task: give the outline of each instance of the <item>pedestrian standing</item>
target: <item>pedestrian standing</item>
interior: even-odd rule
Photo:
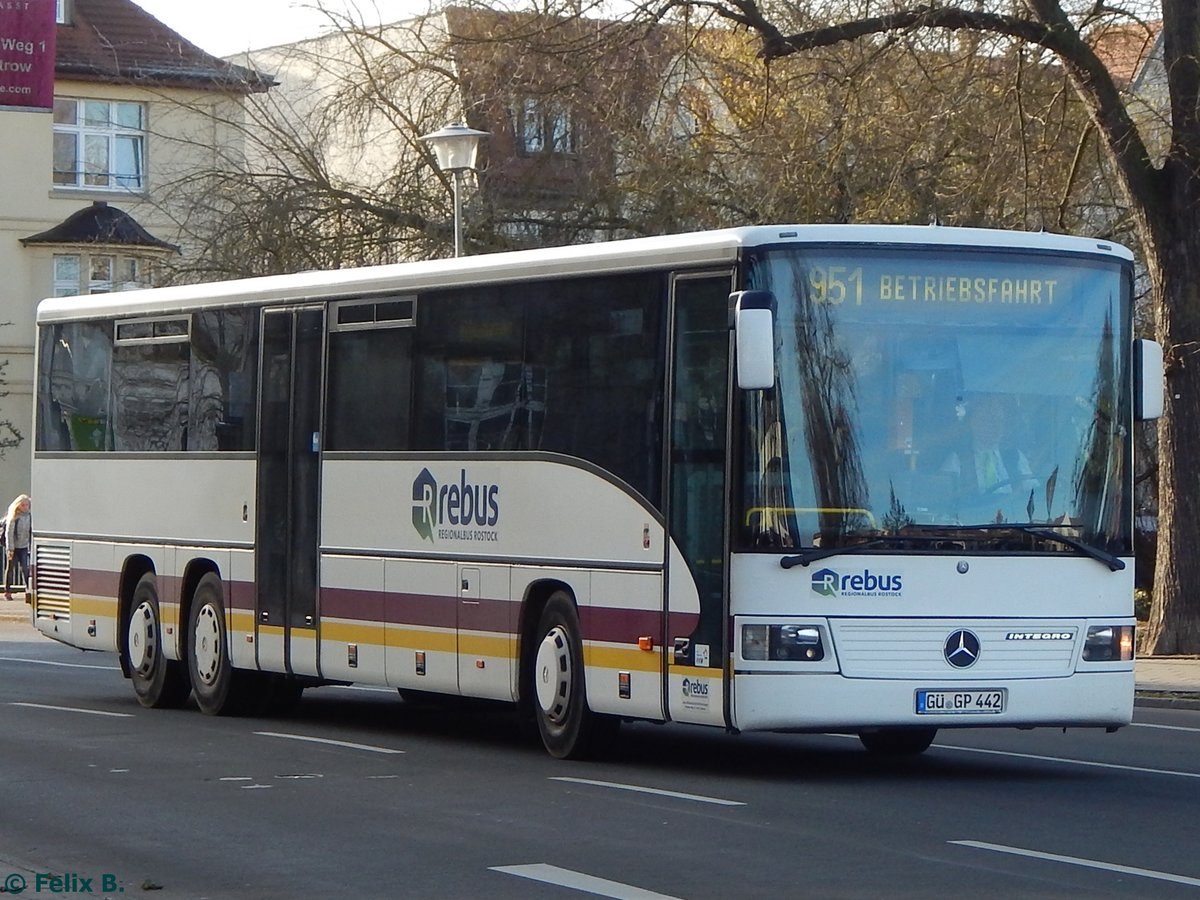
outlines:
[[[8,509],[5,530],[6,562],[4,580],[4,594],[6,600],[12,600],[11,587],[15,566],[20,566],[22,581],[28,592],[29,560],[29,551],[31,540],[31,498],[23,493],[13,500]]]

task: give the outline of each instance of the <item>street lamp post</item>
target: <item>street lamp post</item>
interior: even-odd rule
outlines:
[[[440,169],[452,175],[454,210],[454,255],[459,258],[462,254],[461,189],[463,173],[475,169],[479,141],[489,133],[469,128],[462,123],[450,124],[435,132],[422,136],[421,140],[430,142]]]

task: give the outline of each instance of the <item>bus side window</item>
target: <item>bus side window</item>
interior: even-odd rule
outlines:
[[[329,450],[390,451],[410,449],[410,439],[413,329],[409,328],[382,328],[370,330],[335,332],[330,336],[327,441]]]
[[[113,325],[112,321],[58,324],[43,330],[38,389],[39,425],[36,447],[40,450],[67,450],[94,451],[111,449],[110,388]]]

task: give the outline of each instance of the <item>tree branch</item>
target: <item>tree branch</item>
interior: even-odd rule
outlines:
[[[768,61],[808,50],[891,32],[924,29],[983,32],[1009,37],[1048,50],[1061,61],[1108,147],[1131,202],[1144,220],[1154,225],[1165,184],[1162,174],[1155,169],[1147,149],[1109,71],[1070,21],[1058,0],[1025,0],[1032,17],[998,14],[974,9],[928,4],[879,16],[863,18],[784,36],[765,19],[755,0],[728,0],[721,15],[757,32],[761,40],[760,57]]]

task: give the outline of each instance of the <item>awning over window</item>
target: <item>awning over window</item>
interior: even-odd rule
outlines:
[[[179,252],[179,247],[156,238],[127,213],[102,201],[96,201],[90,206],[76,212],[57,226],[37,234],[21,239],[21,244],[97,244]]]

